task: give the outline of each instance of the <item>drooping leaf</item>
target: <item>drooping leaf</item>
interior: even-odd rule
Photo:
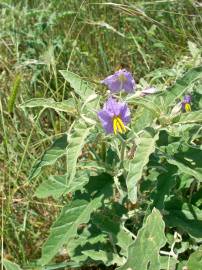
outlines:
[[[183,77],[178,80],[177,81],[174,86],[167,90],[163,96],[165,106],[169,106],[175,103],[176,99],[179,99],[188,89],[188,88],[193,82],[202,77],[202,66],[200,66],[195,68],[194,68],[185,73]]]
[[[193,268],[193,270],[198,269],[196,270],[201,269],[202,265],[202,246],[199,246],[199,247],[196,251],[191,254],[188,260],[187,267],[188,265],[188,269],[192,270]]]
[[[50,98],[47,99],[43,98],[34,98],[32,99],[27,101],[22,104],[21,105],[22,108],[29,108],[40,107],[53,109],[56,111],[62,111],[67,113],[71,115],[75,115],[76,111],[76,110],[73,99],[72,98],[61,102],[57,102],[54,100]]]
[[[140,141],[137,147],[133,160],[129,161],[129,170],[126,181],[128,191],[128,195],[131,202],[135,203],[137,199],[137,184],[140,179],[141,179],[145,165],[147,164],[149,160],[149,156],[155,151],[155,144],[158,139],[158,133],[154,135],[153,129],[152,132],[145,130],[141,136]]]
[[[71,185],[73,180],[76,173],[76,169],[77,161],[78,158],[81,153],[83,147],[85,143],[85,141],[88,135],[89,135],[90,129],[91,128],[87,127],[85,123],[77,122],[74,127],[74,132],[70,135],[69,140],[69,144],[67,148],[67,165],[69,177],[69,185]]]
[[[6,259],[3,259],[3,266],[4,266],[6,270],[21,270],[20,266],[15,263],[12,262]]]
[[[193,205],[185,203],[181,205],[178,203],[177,205],[175,201],[171,204],[172,203],[166,205],[166,214],[164,215],[164,219],[167,225],[173,227],[178,227],[182,230],[188,233],[192,236],[196,238],[202,238],[202,229],[201,231],[202,225],[202,213],[200,209]]]
[[[94,94],[95,94],[94,89],[95,88],[94,84],[88,82],[84,80],[79,76],[72,72],[65,70],[60,70],[60,72],[64,78],[65,80],[69,82],[71,86],[78,95],[84,100],[88,99],[86,98],[88,97]]]
[[[128,257],[126,263],[118,269],[121,270],[125,270],[129,269],[134,270],[147,270],[149,265],[149,270],[160,270],[160,259],[159,250],[166,244],[166,239],[164,233],[165,226],[160,213],[157,209],[154,208],[151,214],[147,218],[145,223],[139,231],[136,239],[133,244],[129,246],[128,253]]]
[[[63,175],[55,176],[52,175],[41,183],[36,190],[35,195],[39,198],[45,198],[51,196],[56,199],[63,195],[63,194],[76,191],[82,189],[83,186],[88,182],[89,176],[87,171],[82,171],[77,173],[75,177],[73,182],[69,183],[70,178],[69,180],[68,173],[67,175]]]
[[[94,198],[91,202],[84,200],[77,200],[73,201],[65,206],[56,222],[55,222],[51,228],[50,235],[45,243],[42,248],[42,256],[40,260],[39,259],[39,264],[44,265],[48,263],[57,253],[61,247],[73,237],[77,234],[77,230],[80,224],[86,223],[89,221],[91,213],[101,206],[102,196]]]
[[[67,135],[64,135],[56,140],[55,141],[50,148],[45,151],[41,158],[37,161],[35,163],[31,170],[29,177],[29,180],[33,179],[34,177],[38,176],[41,170],[44,166],[52,165],[53,164],[61,157],[66,153],[67,141]]]

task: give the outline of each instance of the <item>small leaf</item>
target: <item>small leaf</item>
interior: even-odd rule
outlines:
[[[6,259],[3,259],[3,266],[4,266],[6,270],[21,270],[20,266],[15,263],[12,262]]]
[[[60,72],[66,81],[67,80],[70,84],[71,86],[78,95],[84,100],[88,99],[86,98],[88,97],[94,94],[95,94],[94,89],[95,88],[94,84],[88,82],[84,80],[79,76],[72,72],[65,70],[60,70]]]
[[[29,180],[33,179],[34,177],[38,176],[42,168],[45,166],[54,164],[57,160],[65,154],[67,145],[67,137],[68,136],[64,135],[63,136],[57,139],[52,145],[49,149],[47,149],[40,159],[36,162],[31,170],[29,177]]]
[[[202,265],[202,246],[199,246],[199,247],[195,252],[191,254],[188,260],[187,266],[188,264],[188,269],[193,270],[191,269],[196,270],[194,269],[198,270],[201,269]]]
[[[137,184],[140,179],[141,179],[145,165],[149,162],[149,157],[155,150],[155,144],[158,139],[158,134],[154,135],[146,130],[145,130],[141,136],[140,141],[140,143],[138,144],[136,152],[134,157],[133,160],[129,161],[129,170],[126,181],[128,191],[128,195],[131,202],[135,203],[137,199]]]
[[[49,99],[41,98],[35,98],[30,100],[29,100],[21,104],[21,108],[29,108],[40,107],[53,109],[56,111],[62,111],[67,113],[71,115],[75,115],[76,111],[73,99],[69,99],[65,101],[59,102],[57,102],[50,98]]]
[[[149,270],[160,270],[160,259],[159,252],[160,248],[166,244],[166,239],[164,233],[165,225],[162,219],[160,212],[154,208],[151,214],[147,218],[145,223],[139,231],[136,239],[134,243],[129,246],[128,253],[128,257],[126,263],[121,267],[117,269],[122,270],[129,270],[127,269],[136,270],[147,270],[149,265]]]

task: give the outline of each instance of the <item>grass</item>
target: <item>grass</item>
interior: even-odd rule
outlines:
[[[195,53],[201,54],[200,48],[202,44],[202,9],[199,5],[199,1],[192,0],[130,1],[114,1],[114,3],[107,1],[52,0],[36,1],[1,1],[0,32],[0,76],[1,80],[0,91],[1,128],[0,133],[0,152],[2,216],[2,242],[1,253],[4,257],[21,265],[25,265],[40,257],[40,249],[55,216],[62,205],[62,201],[44,200],[37,200],[34,196],[34,191],[41,178],[30,183],[28,179],[29,171],[36,158],[40,156],[55,136],[66,131],[70,123],[63,117],[51,111],[22,111],[20,103],[34,97],[51,97],[58,101],[66,99],[70,96],[69,86],[65,83],[59,72],[60,69],[68,69],[96,82],[120,67],[127,67],[134,73],[137,82],[157,84],[164,81],[167,86],[186,69],[199,63],[199,57],[194,58]],[[58,164],[58,171],[62,171],[62,164]],[[48,169],[43,172],[43,178],[48,174]]]

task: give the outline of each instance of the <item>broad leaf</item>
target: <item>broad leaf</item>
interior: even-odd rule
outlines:
[[[130,97],[127,99],[125,100],[128,100],[128,103],[135,104],[135,105],[139,105],[140,107],[144,107],[150,111],[150,113],[152,113],[156,116],[160,115],[161,111],[161,109],[153,102],[152,101],[152,100],[145,98],[138,98],[130,99]]]
[[[48,263],[57,253],[61,247],[73,237],[77,234],[77,230],[80,224],[86,223],[89,221],[91,213],[101,206],[102,196],[94,198],[91,202],[84,200],[77,200],[73,201],[65,206],[56,222],[55,222],[51,228],[50,235],[48,239],[43,246],[42,251],[42,256],[38,264],[44,265]]]
[[[145,165],[149,162],[149,157],[155,150],[155,144],[158,139],[158,134],[153,135],[153,132],[149,132],[148,130],[145,130],[141,136],[140,141],[141,142],[137,145],[137,149],[134,156],[133,160],[129,161],[129,170],[126,181],[128,191],[128,195],[131,202],[135,203],[137,199],[137,184],[140,179],[141,179]]]
[[[153,201],[153,206],[159,209],[160,210],[164,208],[164,202],[166,195],[169,196],[172,188],[175,184],[176,180],[176,167],[171,165],[168,165],[166,168],[167,171],[163,173],[160,174],[157,179],[157,188],[155,193],[153,197],[154,203]]]
[[[67,141],[67,137],[68,136],[64,135],[63,136],[56,140],[55,141],[49,149],[47,149],[40,159],[36,162],[31,170],[29,177],[30,180],[39,175],[40,172],[43,167],[45,166],[54,164],[56,161],[66,153]]]
[[[5,268],[5,270],[21,270],[20,266],[6,259],[3,259],[3,265]]]
[[[194,269],[198,270],[201,269],[202,265],[202,246],[200,246],[195,252],[191,254],[188,260],[187,267],[188,265],[188,269],[193,270],[191,269],[196,270]]]
[[[193,168],[193,170],[190,165],[189,167],[187,163],[185,164],[176,160],[172,159],[168,159],[167,161],[171,164],[176,165],[178,168],[180,172],[180,173],[184,173],[191,176],[191,177],[195,177],[197,180],[202,181],[202,169]]]
[[[79,96],[84,100],[88,99],[86,98],[88,97],[94,94],[95,94],[94,89],[95,88],[94,84],[88,82],[84,80],[79,76],[72,72],[65,70],[60,70],[60,72],[64,78],[64,79],[70,83],[70,85]]]
[[[178,117],[176,117],[172,120],[177,123],[174,124],[183,124],[194,123],[198,123],[202,122],[202,110],[199,110],[197,111],[186,113],[181,114],[180,118]]]
[[[188,233],[192,236],[196,238],[202,238],[202,229],[201,231],[202,225],[202,214],[201,210],[193,205],[185,203],[183,205],[177,204],[175,202],[170,205],[172,206],[166,206],[166,214],[164,217],[164,219],[167,225],[173,227],[178,227],[182,230]]]
[[[103,174],[96,177],[91,177],[90,181],[86,186],[89,193],[83,194],[80,193],[81,197],[88,199],[76,199],[71,202],[64,207],[59,217],[56,221],[51,228],[50,235],[48,239],[44,245],[42,249],[42,256],[39,263],[43,265],[47,264],[57,253],[62,246],[77,235],[77,230],[80,224],[88,223],[92,212],[93,212],[102,205],[103,199],[112,195],[112,179],[108,174]],[[90,195],[92,199],[88,200]],[[98,186],[98,189],[94,188]],[[79,197],[78,195],[74,197]]]
[[[51,175],[50,177],[42,182],[36,190],[35,195],[39,198],[45,198],[51,196],[56,199],[63,195],[63,194],[71,192],[75,192],[76,190],[80,190],[88,181],[89,180],[89,176],[87,172],[82,172],[82,171],[77,173],[75,177],[73,182],[69,183],[69,179],[68,175],[54,176]]]
[[[71,115],[75,115],[76,111],[73,99],[69,99],[65,101],[60,102],[56,102],[56,101],[50,98],[49,99],[41,98],[34,98],[23,103],[21,106],[24,110],[24,108],[29,108],[40,107],[53,109],[57,111],[63,111]]]
[[[200,78],[202,78],[202,66],[196,68],[194,68],[185,73],[183,77],[178,80],[177,81],[174,86],[167,90],[163,96],[165,106],[169,106],[175,103],[176,99],[178,99],[187,91],[189,86],[195,81]]]
[[[111,241],[113,241],[115,246],[115,244],[121,247],[121,253],[122,255],[126,255],[128,247],[132,244],[133,241],[132,236],[129,231],[125,231],[123,225],[121,225],[121,220],[117,220],[117,216],[116,218],[115,216],[113,221],[112,217],[105,215],[101,213],[98,213],[94,215],[92,221],[101,231],[110,235]],[[116,221],[116,222],[114,221],[115,219]]]
[[[99,251],[93,250],[86,250],[82,252],[85,255],[95,261],[102,262],[107,266],[115,264],[119,265],[123,264],[123,258],[119,257],[118,254],[113,253],[108,251],[102,250],[99,249]]]
[[[85,123],[77,122],[74,127],[74,132],[70,135],[69,140],[69,144],[67,148],[67,165],[69,177],[69,185],[71,185],[71,183],[73,180],[76,173],[76,169],[77,161],[78,158],[81,153],[83,147],[85,143],[85,141],[88,135],[89,135],[90,129],[91,128],[87,127]]]
[[[165,226],[160,213],[157,209],[154,208],[151,214],[147,218],[145,223],[139,231],[136,239],[133,244],[129,246],[128,253],[128,257],[126,263],[121,267],[117,269],[121,270],[125,270],[129,269],[134,270],[147,270],[149,265],[149,270],[160,270],[160,260],[159,251],[166,243],[166,239],[164,233]]]

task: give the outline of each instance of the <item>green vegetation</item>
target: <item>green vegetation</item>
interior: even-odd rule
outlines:
[[[0,1],[0,25],[0,76],[1,80],[0,91],[0,179],[2,222],[1,238],[2,237],[1,253],[6,270],[25,269],[67,269],[89,265],[117,265],[124,269],[129,269],[136,265],[138,270],[143,270],[150,264],[150,269],[181,270],[188,265],[188,270],[200,270],[201,260],[202,219],[201,158],[202,87],[200,83],[202,59],[202,7],[200,1],[192,0],[111,1],[79,0],[37,0],[13,1]],[[132,131],[123,139],[129,143],[120,150],[122,136],[116,141],[106,137],[99,123],[98,119],[91,117],[93,111],[98,109],[106,99],[106,90],[99,81],[123,67],[133,72],[139,91],[149,86],[155,86],[161,93],[144,99],[138,99],[122,96],[133,112],[132,123]],[[173,107],[188,93],[192,95],[192,113],[174,114]],[[103,208],[103,201],[108,198],[114,194],[112,206],[105,205],[105,212],[94,210]],[[84,226],[90,221],[93,224],[91,230]],[[72,237],[77,236],[77,228],[81,238],[80,242]],[[143,258],[139,248],[148,252]],[[148,238],[154,239],[156,246],[152,242],[146,243]],[[122,158],[125,150],[126,160],[116,161]],[[49,264],[52,258],[52,266],[46,267],[41,265]],[[83,253],[77,250],[79,245],[83,248]],[[121,222],[125,222],[123,228],[119,231]],[[62,235],[60,225],[65,225]],[[134,254],[138,254],[138,260],[133,258]],[[157,259],[160,249],[162,257]],[[75,207],[77,212],[70,214]],[[98,241],[99,247],[94,248]],[[154,232],[159,229],[159,235]]]

